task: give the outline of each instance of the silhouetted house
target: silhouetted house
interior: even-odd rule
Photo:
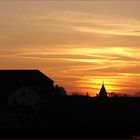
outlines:
[[[13,104],[18,105],[26,104],[34,106],[35,104],[41,100],[45,99],[48,97],[55,95],[54,88],[54,81],[52,80],[48,77],[38,70],[0,70],[0,97],[1,103],[6,104],[13,105]]]
[[[102,98],[107,97],[107,93],[105,88],[104,83],[103,83],[99,93],[99,97],[104,97]]]

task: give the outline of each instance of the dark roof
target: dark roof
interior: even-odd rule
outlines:
[[[51,85],[54,81],[38,70],[0,70],[0,90],[1,92],[5,91],[4,92],[9,90],[11,90],[9,91],[14,90],[24,85],[27,86],[35,86],[44,87],[51,83]]]
[[[30,78],[34,78],[34,76],[38,79],[42,78],[49,81],[54,81],[48,77],[44,74],[38,70],[0,70],[0,80],[2,78],[6,79],[9,78],[7,79],[12,78],[17,78],[26,79],[30,77]]]
[[[104,84],[103,84],[100,90],[99,95],[100,96],[107,96],[107,94]]]

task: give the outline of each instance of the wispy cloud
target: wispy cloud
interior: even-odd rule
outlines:
[[[132,77],[134,77],[140,75],[139,68],[140,67],[139,62],[139,51],[131,48],[118,48],[120,47],[112,48],[106,48],[108,49],[103,51],[101,50],[105,48],[71,48],[67,47],[69,48],[55,49],[57,50],[47,49],[47,48],[42,51],[39,47],[39,49],[35,49],[31,51],[30,49],[21,49],[18,53],[16,52],[12,54],[13,56],[12,58],[18,59],[19,63],[28,62],[28,61],[32,62],[33,65],[29,65],[31,66],[29,67],[38,66],[46,73],[52,76],[55,81],[61,84],[71,89],[70,91],[78,90],[82,91],[80,92],[84,91],[83,88],[85,88],[85,90],[90,91],[94,89],[92,88],[98,89],[100,88],[103,78],[106,82],[106,85],[108,89],[108,91],[118,91],[125,86],[125,87],[129,87],[130,84],[123,84],[123,82],[128,82],[126,81]],[[0,56],[4,58],[10,59],[11,56],[9,56],[5,54]],[[91,92],[93,93],[97,93],[98,91],[99,90],[95,90]],[[72,87],[72,83],[76,83],[74,87]],[[130,89],[132,85],[133,84],[131,84]],[[121,84],[118,83],[122,83],[121,87]]]

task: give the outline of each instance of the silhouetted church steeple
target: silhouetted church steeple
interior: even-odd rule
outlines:
[[[99,93],[99,97],[107,97],[107,93],[104,85],[104,81],[103,83]]]

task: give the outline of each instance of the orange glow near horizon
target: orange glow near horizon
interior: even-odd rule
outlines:
[[[102,81],[104,81],[107,92],[115,92],[133,94],[140,91],[140,84],[136,81],[140,81],[140,24],[140,2],[135,0],[130,2],[113,0],[113,1],[69,1],[63,1],[0,1],[0,30],[1,28],[0,37],[0,69],[38,69],[54,80],[56,84],[63,86],[69,94],[76,92],[83,94],[89,93],[90,96],[95,96],[99,91],[102,85]]]

